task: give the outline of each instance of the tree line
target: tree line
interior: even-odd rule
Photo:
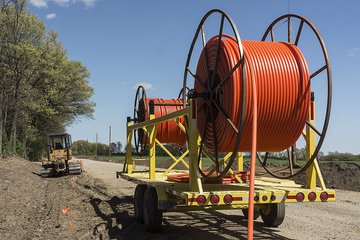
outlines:
[[[67,55],[66,51],[58,39],[58,34],[53,30],[47,32],[43,22],[36,16],[29,11],[26,0],[0,0],[0,125],[0,157],[8,155],[19,155],[32,159],[38,159],[46,150],[46,136],[50,133],[60,133],[77,118],[81,116],[91,118],[94,110],[95,103],[90,100],[93,94],[93,89],[88,84],[89,71],[81,62],[70,60]]]
[[[72,151],[74,155],[81,156],[97,156],[95,155],[103,156],[107,156],[110,150],[111,155],[125,155],[126,149],[120,141],[110,143],[110,149],[108,144],[87,142],[87,140],[78,140],[73,142],[72,147]],[[175,156],[180,156],[186,151],[186,147],[180,147],[176,145],[171,144],[167,144],[163,146],[171,153]],[[166,152],[160,147],[156,144],[156,156],[168,156]],[[140,155],[146,156],[149,152],[149,146],[147,145]],[[132,155],[138,155],[134,146],[132,144]]]
[[[95,155],[105,156],[109,154],[109,146],[108,144],[98,143],[92,143],[85,140],[78,140],[73,142],[72,147],[72,151],[73,155],[80,156],[97,156]],[[111,155],[119,155],[123,154],[122,150],[122,146],[121,142],[112,142],[110,145],[110,151]]]

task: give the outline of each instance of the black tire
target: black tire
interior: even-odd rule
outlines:
[[[260,215],[260,210],[256,209],[254,209],[254,220],[258,219]],[[245,209],[242,209],[243,214],[245,219],[248,219],[248,208],[243,208]]]
[[[143,200],[146,189],[147,191],[147,186],[143,184],[139,184],[141,185],[137,185],[134,195],[134,213],[135,217],[138,222],[143,223]]]
[[[149,187],[145,192],[145,193],[143,201],[143,214],[145,229],[149,232],[157,232],[160,230],[162,222],[162,218],[163,214],[158,208],[158,199],[156,189],[152,187]]]
[[[283,203],[280,203],[276,204],[266,204],[260,211],[262,219],[265,225],[269,227],[276,227],[282,224],[283,221],[285,217],[285,204]]]

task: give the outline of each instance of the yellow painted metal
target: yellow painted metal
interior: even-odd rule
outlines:
[[[320,186],[322,190],[326,190],[326,186],[323,178],[322,175],[318,162],[317,158],[316,160],[315,158],[314,165],[318,179],[320,183]]]
[[[188,151],[186,151],[186,154],[179,158],[178,159],[174,156],[171,153],[167,148],[156,139],[155,138],[156,143],[172,158],[175,162],[175,165],[172,167],[176,167],[174,166],[176,165],[181,161],[186,168],[189,168],[189,166],[187,162],[185,162],[183,158],[187,155]]]
[[[243,171],[243,154],[241,152],[237,152],[237,170],[239,171]]]
[[[306,125],[306,151],[307,149],[306,158],[307,160],[311,160],[310,159],[315,150],[315,140],[316,142],[315,136],[315,132],[308,126],[310,125]],[[306,171],[306,187],[309,189],[315,189],[316,187],[316,170],[314,164],[311,164],[309,168]],[[314,126],[315,126],[315,102],[313,102],[313,112],[311,111],[311,107],[309,107],[308,121]],[[313,119],[310,118],[314,117],[313,118]]]
[[[156,149],[156,133],[157,125],[150,125],[147,130],[149,134],[148,133],[149,137],[149,178],[153,180],[155,179],[155,163],[156,157],[155,159]],[[155,115],[151,114],[150,116],[150,120],[153,120],[155,117]]]
[[[128,122],[127,125],[127,140],[126,151],[125,162],[124,167],[127,166],[127,171],[130,175],[133,171],[133,167],[132,150],[132,143],[131,145],[132,140],[133,130],[131,130],[128,128],[132,125],[131,122]]]
[[[242,182],[241,178],[235,173],[234,172],[230,167],[229,171],[231,175],[232,173],[232,175],[240,184]]]
[[[190,103],[188,119],[189,123],[188,135],[189,141],[189,156],[191,160],[190,159],[189,178],[189,187],[191,191],[202,192],[202,185],[200,175],[199,177],[198,166],[197,161],[199,152],[198,151],[198,133],[196,115],[196,100],[191,100]]]
[[[162,148],[168,155],[168,156],[174,160],[174,164],[170,166],[167,170],[168,173],[171,169],[172,169],[181,161],[186,168],[190,168],[189,167],[188,163],[184,160],[184,158],[188,153],[189,151],[187,150],[183,155],[178,158],[175,157],[160,141],[155,138],[155,140],[156,144]],[[141,128],[147,133],[148,133],[148,129],[147,131],[146,127]]]
[[[166,170],[164,174],[166,174],[170,172],[180,161],[184,162],[184,164],[188,169],[189,167],[189,166],[184,160],[184,156],[185,158],[187,154],[188,156],[189,150],[186,151],[177,159],[174,157],[175,162]],[[170,154],[172,155],[169,151],[169,156]]]
[[[181,116],[188,115],[190,110],[190,108],[185,108],[178,111],[173,112],[169,114],[156,118],[155,118],[142,122],[129,126],[128,125],[128,130],[133,130],[138,129],[143,127],[147,127],[151,125],[155,125],[160,123],[168,121]]]
[[[180,121],[180,118],[178,117],[175,119],[173,119],[177,125],[181,130],[182,131],[186,134],[186,130],[184,126]]]
[[[51,153],[50,151],[50,157],[49,161],[56,161],[63,160],[70,160],[72,156],[71,149],[68,150],[70,151],[69,156],[70,156],[69,159],[68,158],[67,154],[67,150],[65,149],[53,149]]]
[[[133,181],[139,184],[145,184],[155,186],[159,192],[166,193],[184,200],[183,202],[179,202],[175,211],[181,211],[215,209],[228,209],[247,208],[248,204],[248,183],[220,184],[202,184],[203,191],[189,191],[187,183],[177,183],[166,181],[166,176],[161,172],[156,172],[156,180],[152,180],[148,179],[147,172],[135,172],[132,174],[123,174],[123,178]],[[321,202],[320,195],[324,190],[320,188],[310,189],[305,188],[291,180],[286,180],[263,177],[257,177],[255,180],[255,196],[259,196],[259,200],[254,204],[259,206],[271,203],[297,203],[295,196],[299,193],[303,193],[305,197],[304,202],[310,202],[307,195],[311,192],[316,193],[316,197],[315,202]],[[209,200],[211,195],[215,194],[218,195],[221,201],[216,205],[212,205]],[[204,206],[197,205],[196,198],[200,195],[204,195],[207,200]],[[326,191],[331,197],[326,201],[329,202],[335,201],[335,190],[331,189],[327,189]],[[223,199],[228,194],[230,194],[234,200],[230,205],[226,205]],[[167,196],[162,195],[161,199],[165,200]],[[275,199],[271,200],[271,195],[275,195]],[[173,212],[173,209],[168,210]]]
[[[200,148],[198,148],[198,154],[200,154],[200,159],[198,165],[198,167],[202,169],[203,163],[203,155],[204,154],[200,153]],[[198,142],[197,143],[199,147],[201,143],[201,138],[202,137],[198,136]]]

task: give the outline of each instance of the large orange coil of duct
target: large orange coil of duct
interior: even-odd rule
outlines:
[[[183,102],[181,99],[172,99],[150,98],[141,98],[139,101],[139,109],[138,113],[139,123],[150,119],[150,114],[149,110],[150,102],[152,99],[154,103],[154,114],[156,118],[169,114],[173,112],[181,110]],[[158,124],[157,127],[156,137],[159,142],[169,144],[177,144],[181,146],[184,146],[186,142],[186,136],[184,132],[179,128],[176,122],[171,120]],[[140,138],[143,144],[148,143],[149,141],[148,137],[141,137]],[[184,119],[180,117],[179,122],[184,125]],[[143,134],[143,132],[139,132],[139,134]],[[163,104],[160,106],[156,104]]]
[[[242,41],[244,56],[246,76],[246,101],[245,118],[239,151],[251,151],[252,121],[252,81],[255,80],[256,85],[258,108],[257,151],[266,151],[271,152],[281,151],[289,147],[296,142],[302,132],[307,119],[310,100],[310,84],[308,67],[304,57],[298,48],[294,45],[284,42]],[[216,143],[218,151],[225,152],[232,151],[235,143],[237,134],[227,121],[223,114],[217,108],[208,106],[205,99],[198,98],[198,127],[201,134],[204,130],[204,126],[207,126],[204,144],[210,149],[214,149]],[[241,65],[222,86],[213,98],[221,107],[233,123],[238,124],[241,118],[242,109],[241,82]],[[231,70],[239,61],[239,55],[238,46],[235,39],[230,36],[222,35],[217,72],[214,78],[212,89],[216,88],[219,83],[226,78]],[[216,36],[208,41],[199,58],[196,71],[196,75],[205,82],[205,86],[211,82],[207,78],[206,59],[208,59],[208,71],[210,76],[215,69],[218,40]],[[205,88],[195,80],[195,88],[197,92],[205,92]],[[215,128],[217,141],[214,141],[213,129]],[[214,118],[214,126],[210,119],[210,113]],[[205,111],[209,111],[207,120]]]

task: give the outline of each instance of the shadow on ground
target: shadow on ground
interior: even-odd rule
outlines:
[[[101,217],[103,222],[94,226],[93,235],[97,236],[101,239],[103,238],[131,240],[140,239],[233,239],[246,239],[247,222],[242,215],[229,215],[218,211],[206,212],[202,211],[181,213],[165,213],[164,216],[162,230],[158,233],[149,233],[145,231],[143,225],[137,222],[134,217],[133,208],[133,198],[128,196],[119,198],[115,196],[107,200],[103,200],[98,198],[91,199],[90,203],[93,207],[97,216]],[[290,239],[279,235],[279,228],[267,228],[260,220],[254,222],[254,239]]]

